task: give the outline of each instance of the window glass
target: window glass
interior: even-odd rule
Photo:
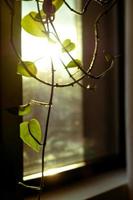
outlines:
[[[45,157],[45,175],[85,165],[85,161],[90,163],[100,158],[116,154],[119,152],[119,138],[118,131],[119,127],[118,118],[118,112],[119,108],[118,103],[118,76],[117,62],[115,68],[108,76],[96,84],[98,85],[96,91],[85,91],[78,86],[70,87],[55,88],[54,94],[53,105],[51,113]],[[38,76],[44,80],[50,82],[51,78],[50,57],[51,55],[53,60],[55,69],[55,82],[62,84],[65,84],[72,81],[70,76],[67,73],[61,64],[60,58],[67,64],[71,59],[65,54],[61,53],[61,46],[56,44],[48,45],[47,40],[30,35],[22,29],[22,39],[21,43],[22,49],[22,60],[35,62],[38,69]],[[84,29],[82,22],[82,17],[72,13],[64,4],[57,12],[54,24],[61,40],[70,39],[75,43],[77,48],[71,53],[74,57],[83,60],[83,44],[89,39],[91,34],[93,33],[92,41],[86,45],[86,49],[90,48],[89,55],[91,58],[94,41],[93,25],[90,30],[90,34],[86,35],[86,39],[81,36]],[[110,17],[109,27],[106,20],[99,25],[102,27],[101,36],[105,44],[100,46],[98,58],[95,65],[98,65],[98,72],[94,70],[94,73],[99,73],[105,69],[106,64],[104,59],[103,52],[106,49],[111,50],[113,55],[118,53],[117,41],[118,43],[117,30],[113,28],[117,26],[117,21],[114,17]],[[32,78],[23,78],[23,104],[28,103],[31,99],[48,102],[50,93],[50,87],[42,84]],[[29,175],[39,174],[41,171],[41,153],[36,153],[26,145],[24,145],[24,178],[25,180],[32,177]],[[25,116],[23,120],[27,120],[34,117],[40,121],[43,132],[45,132],[46,119],[48,107],[34,105],[32,108],[32,112],[30,116]],[[22,4],[22,18],[31,11],[37,11],[36,1],[23,1]],[[81,0],[74,0],[72,1],[68,1],[74,9],[81,10]],[[81,72],[71,68],[71,73],[75,74],[75,78],[79,76]],[[96,12],[98,6],[92,5],[92,10],[90,9],[88,13],[95,15],[93,6],[96,6]],[[88,25],[95,21],[90,18],[92,22],[87,21]],[[110,36],[110,41],[106,41],[109,34]],[[110,43],[111,48],[107,49]],[[105,66],[102,69],[101,66]]]
[[[48,134],[47,144],[45,156],[45,166],[46,171],[49,169],[57,168],[66,166],[71,165],[82,162],[84,159],[84,147],[83,126],[82,119],[83,121],[82,110],[82,91],[80,87],[74,86],[76,87],[62,88],[56,88],[54,94],[53,104]],[[34,61],[39,71],[39,77],[45,80],[50,81],[51,68],[49,67],[50,63],[49,55],[52,52],[53,59],[55,66],[56,71],[55,74],[56,81],[60,83],[65,83],[70,82],[70,78],[63,68],[59,60],[55,56],[59,57],[60,51],[59,46],[55,47],[51,45],[50,50],[46,39],[35,37],[29,34],[22,29],[22,59],[27,60]],[[63,42],[66,39],[70,38],[78,47],[72,54],[81,60],[82,54],[82,48],[80,32],[81,30],[81,18],[75,15],[71,15],[68,9],[64,6],[56,13],[56,18],[54,23],[60,38]],[[42,84],[31,78],[23,78],[23,102],[24,104],[30,101],[31,99],[48,102],[49,98],[50,91],[50,87]],[[24,145],[24,176],[40,172],[41,170],[41,153],[36,153],[31,150],[27,145]],[[43,130],[45,130],[46,119],[47,109],[40,106],[33,106],[32,111],[32,115],[24,117],[24,121],[32,117],[37,118],[40,122]],[[36,7],[36,3],[31,1],[29,2],[23,1],[22,6],[22,17],[29,13],[31,11],[37,11]],[[69,62],[69,58],[65,55],[62,54],[63,58],[66,62]],[[76,0],[71,2],[72,7],[76,8]]]

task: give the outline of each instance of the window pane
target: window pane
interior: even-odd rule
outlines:
[[[83,165],[87,162],[91,163],[100,158],[118,154],[120,149],[119,142],[119,92],[118,79],[119,75],[118,68],[118,62],[116,62],[114,68],[103,80],[96,83],[98,86],[95,92],[85,91],[78,86],[63,88],[55,88],[48,135],[45,157],[45,175],[48,174],[48,170],[60,168],[63,170],[65,166],[72,168]],[[90,60],[94,46],[94,33],[93,24],[101,8],[96,3],[91,5],[85,17],[85,19],[72,13],[65,5],[60,9],[57,12],[54,24],[61,40],[69,39],[76,44],[76,49],[72,53],[73,57],[84,61],[87,65]],[[50,57],[51,55],[53,60],[55,69],[55,83],[64,84],[72,81],[60,62],[60,57],[66,64],[71,60],[66,54],[60,53],[60,46],[54,44],[54,45],[49,46],[47,40],[33,36],[27,33],[22,28],[22,56],[23,60],[34,61],[38,69],[38,76],[44,80],[50,82],[51,78]],[[107,67],[105,61],[102,51],[106,50],[116,56],[120,50],[118,46],[118,22],[116,18],[116,10],[104,19],[100,25],[101,35],[100,45],[96,62],[96,66],[94,70],[94,74],[97,74],[101,72]],[[48,102],[50,93],[50,87],[42,84],[31,78],[23,78],[23,104],[28,103],[31,99]],[[24,145],[24,177],[41,172],[41,153],[34,153],[28,146]],[[45,132],[46,118],[48,108],[36,105],[32,106],[32,115],[24,117],[24,121],[34,117],[40,121],[43,132]],[[37,11],[36,2],[28,1],[22,1],[22,17],[31,11]],[[82,1],[78,0],[69,1],[70,5],[75,9],[80,10]],[[75,77],[79,77],[81,72],[71,68],[71,73],[75,74]],[[106,40],[110,35],[110,41]],[[55,39],[53,35],[51,39]]]
[[[82,92],[81,88],[76,86],[77,87],[61,88],[56,88],[54,93],[54,97],[52,110],[48,134],[47,144],[45,158],[45,169],[48,169],[67,166],[84,161],[84,144],[82,116]],[[51,70],[49,66],[50,62],[49,55],[47,55],[49,49],[48,48],[46,39],[42,39],[31,35],[22,30],[22,56],[23,60],[37,61],[35,62],[39,70],[38,76],[42,78],[45,77],[45,80],[50,81],[50,76]],[[78,50],[73,51],[73,55],[77,58],[81,59],[82,55],[81,56],[82,47],[80,35],[81,27],[81,19],[75,15],[71,15],[68,10],[64,5],[63,8],[58,11],[55,21],[55,26],[57,30],[62,41],[69,38],[78,45]],[[50,91],[50,87],[42,84],[30,78],[23,78],[23,100],[24,104],[28,102],[32,99],[37,100],[48,102],[49,98]],[[29,147],[25,145],[24,148],[24,176],[40,172],[41,170],[41,153],[36,153],[32,151]],[[53,54],[53,58],[55,65],[56,70],[55,75],[56,81],[61,83],[65,83],[70,82],[70,78],[61,65],[58,59],[54,58]],[[32,112],[32,116],[24,117],[24,120],[30,119],[32,117],[37,117],[42,125],[42,130],[45,130],[47,108],[43,108],[38,106],[34,106]],[[24,16],[32,10],[36,10],[36,2],[22,2],[22,15]],[[70,3],[75,9],[77,0]],[[67,63],[70,59],[66,56],[63,57]]]

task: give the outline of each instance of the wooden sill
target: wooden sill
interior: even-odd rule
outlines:
[[[49,191],[43,194],[41,198],[41,200],[90,200],[103,200],[105,199],[112,200],[116,199],[127,200],[127,192],[126,188],[127,182],[127,178],[125,170],[118,170],[120,171],[115,171],[108,173],[92,178],[77,182],[74,184],[64,186],[58,189],[55,188],[53,191]],[[34,198],[32,197],[28,197],[30,198],[26,198],[26,200],[31,200]],[[111,197],[112,195],[112,199]]]

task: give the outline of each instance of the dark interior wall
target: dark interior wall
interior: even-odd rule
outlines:
[[[0,159],[1,172],[0,179],[1,185],[0,189],[1,195],[0,199],[4,200],[11,199],[21,199],[18,193],[18,181],[20,181],[22,177],[22,150],[19,138],[19,127],[18,125],[21,119],[19,117],[18,119],[17,110],[19,104],[20,106],[22,97],[21,96],[21,79],[16,73],[16,69],[18,60],[17,60],[10,42],[11,24],[11,12],[9,8],[5,3],[4,0],[2,0],[0,4],[0,145],[1,161]],[[19,50],[20,48],[20,7],[19,1],[14,7],[15,11],[14,20],[14,36],[16,48]],[[14,6],[14,1],[10,1],[11,5]]]

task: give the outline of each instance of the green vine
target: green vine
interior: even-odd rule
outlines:
[[[53,101],[54,91],[55,87],[61,88],[64,87],[68,87],[76,85],[76,84],[85,89],[90,90],[94,90],[95,86],[90,84],[90,79],[94,81],[101,78],[113,67],[115,60],[115,56],[111,55],[110,53],[104,52],[103,56],[107,64],[106,70],[96,75],[92,73],[93,68],[96,68],[95,64],[97,57],[100,38],[99,33],[99,26],[100,22],[105,15],[110,11],[117,1],[115,0],[87,0],[82,10],[80,11],[75,10],[68,4],[66,0],[42,0],[44,1],[35,0],[37,8],[37,12],[32,11],[22,18],[21,24],[22,28],[27,32],[34,36],[44,38],[48,40],[48,43],[59,43],[62,54],[66,54],[70,60],[66,65],[62,58],[60,58],[60,63],[66,71],[69,76],[71,81],[64,84],[63,83],[55,82],[55,70],[54,63],[52,57],[50,58],[51,64],[51,81],[49,82],[40,78],[38,75],[38,70],[35,63],[31,61],[22,59],[19,53],[16,49],[13,37],[14,31],[14,7],[17,1],[13,1],[5,0],[5,1],[11,12],[11,27],[10,40],[14,51],[19,61],[17,68],[17,74],[28,77],[29,78],[33,78],[41,83],[50,87],[50,94],[48,102],[44,102],[37,100],[32,99],[24,105],[20,105],[18,113],[21,116],[30,115],[32,108],[34,105],[47,107],[47,116],[45,124],[45,128],[44,133],[41,129],[40,121],[34,118],[27,121],[23,121],[20,125],[20,136],[24,143],[31,147],[34,151],[39,152],[42,148],[42,165],[41,169],[42,173],[40,184],[41,185],[37,187],[25,185],[24,183],[18,183],[23,186],[40,191],[38,197],[39,200],[41,197],[41,192],[44,187],[44,173],[45,165],[44,160],[47,141],[48,132],[51,109],[53,105]],[[92,1],[94,1],[103,7],[102,11],[97,17],[94,23],[94,39],[95,43],[92,55],[90,64],[84,67],[82,61],[78,58],[74,58],[71,53],[75,48],[77,48],[75,43],[71,39],[67,38],[63,41],[61,41],[54,24],[54,21],[56,17],[56,12],[65,4],[72,14],[83,15],[86,13],[89,6]],[[83,79],[87,77],[88,83],[86,84],[83,83]],[[76,69],[75,73],[70,72],[72,68]],[[80,76],[74,76],[78,74]]]

